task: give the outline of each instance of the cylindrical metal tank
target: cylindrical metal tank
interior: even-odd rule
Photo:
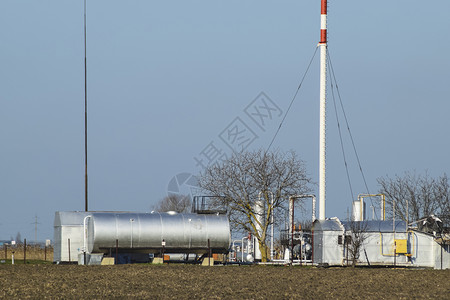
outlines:
[[[118,248],[122,251],[144,251],[150,253],[156,253],[161,251],[163,242],[166,253],[206,253],[208,249],[208,238],[213,253],[227,253],[231,243],[230,228],[228,218],[223,215],[179,214],[174,212],[164,213],[154,213],[120,213],[100,214],[92,213],[87,219],[87,250],[91,253],[102,252],[106,253],[116,248],[116,239],[118,243]]]
[[[263,229],[265,222],[265,203],[263,199],[259,198],[258,199],[255,203],[254,209],[255,217],[257,222],[255,222],[255,226],[259,236],[262,236]],[[255,252],[255,259],[260,260],[262,259],[262,256],[258,241],[255,236],[254,238]]]
[[[363,201],[359,201],[353,201],[352,212],[352,220],[355,221],[364,221],[365,219],[366,212],[365,209],[365,204]]]

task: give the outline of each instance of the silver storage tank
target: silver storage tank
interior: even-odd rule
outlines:
[[[199,254],[206,253],[208,249],[208,238],[213,253],[227,253],[231,242],[230,229],[228,218],[224,215],[210,214],[206,215],[196,214],[179,214],[174,212],[162,213],[120,213],[101,214],[93,213],[87,218],[87,248],[90,253],[106,252],[116,248],[116,240],[118,240],[118,249],[136,252],[158,253],[162,248],[162,242],[165,241],[165,253],[195,253]]]

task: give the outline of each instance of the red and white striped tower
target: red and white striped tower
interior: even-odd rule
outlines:
[[[325,210],[326,188],[326,75],[327,70],[326,67],[327,45],[327,0],[321,0],[321,26],[319,48],[320,46],[320,118],[319,151],[319,220],[325,220]]]

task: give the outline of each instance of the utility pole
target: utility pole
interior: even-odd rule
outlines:
[[[34,243],[37,244],[37,228],[38,224],[42,224],[38,222],[38,218],[36,213],[35,217],[35,221],[32,223],[30,223],[35,225],[35,236]]]
[[[86,23],[86,0],[84,0],[84,71],[85,97],[85,210],[87,213],[88,209],[88,173],[87,169],[88,163],[87,165],[88,160],[87,153],[87,59],[86,46],[87,42]]]

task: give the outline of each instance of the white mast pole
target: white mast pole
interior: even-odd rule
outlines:
[[[319,46],[320,48],[320,120],[319,165],[319,220],[325,220],[325,210],[326,188],[326,75],[327,37],[327,0],[321,0],[321,29]]]

